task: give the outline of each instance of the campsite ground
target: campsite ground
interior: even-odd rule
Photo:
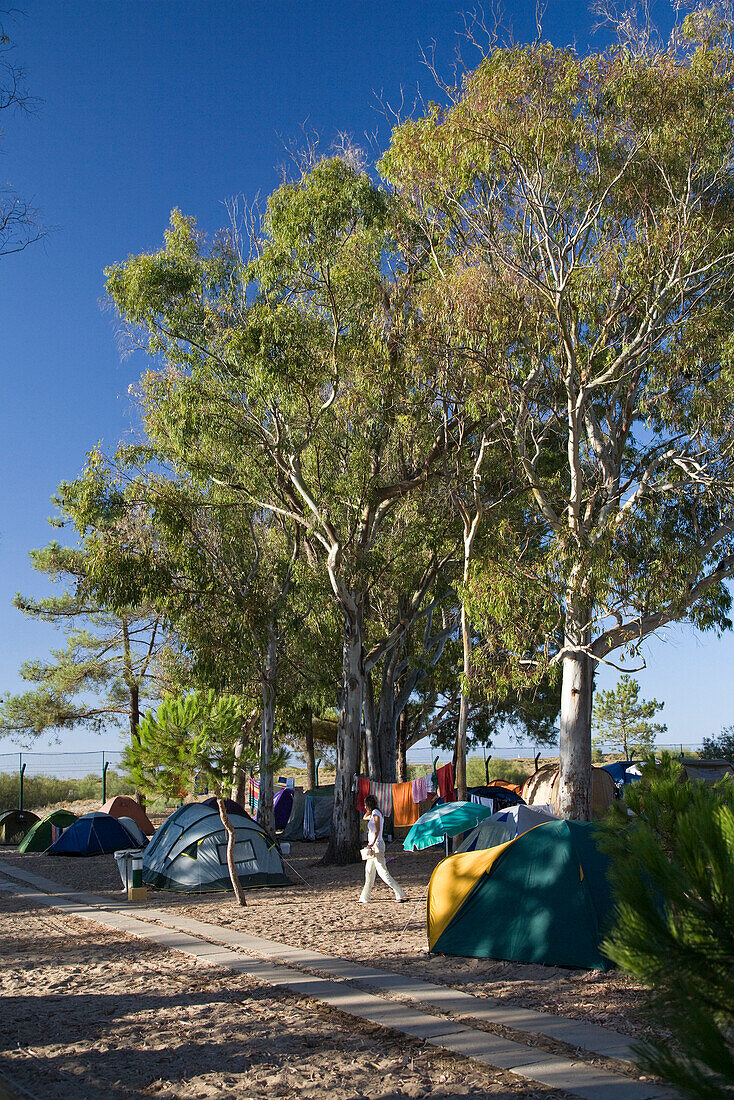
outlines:
[[[0,1065],[34,1094],[54,1100],[87,1096],[217,1097],[312,1096],[347,1097],[564,1096],[428,1049],[419,1044],[339,1016],[326,1007],[271,990],[250,979],[190,964],[174,953],[87,924],[83,919],[36,907],[1,892],[0,994],[2,998]],[[427,955],[424,891],[440,852],[404,853],[395,845],[388,849],[391,871],[410,893],[410,904],[398,906],[379,879],[369,907],[357,904],[363,867],[320,867],[323,844],[300,845],[291,848],[293,886],[249,892],[247,908],[240,909],[227,894],[185,895],[149,891],[154,906],[287,943],[417,976],[513,1004],[596,1022],[627,1035],[641,1035],[641,989],[622,975]],[[2,860],[72,887],[120,899],[120,882],[112,855],[77,860],[2,851]],[[539,1038],[552,1051],[558,1045]]]

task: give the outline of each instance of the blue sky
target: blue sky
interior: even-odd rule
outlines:
[[[325,152],[342,130],[364,145],[371,134],[380,150],[386,146],[390,129],[377,100],[412,103],[419,86],[426,98],[441,98],[420,56],[435,41],[438,67],[448,75],[463,23],[458,0],[360,0],[76,0],[72,3],[27,0],[24,17],[8,27],[18,44],[16,59],[27,67],[29,90],[42,101],[35,115],[1,119],[0,176],[39,207],[47,224],[56,227],[45,242],[0,262],[0,317],[3,400],[0,415],[0,693],[21,690],[17,670],[22,660],[43,655],[62,638],[51,629],[25,620],[10,604],[15,591],[41,594],[41,583],[28,564],[28,551],[49,541],[50,498],[58,482],[80,472],[87,451],[100,439],[111,448],[133,425],[126,390],[144,367],[140,357],[120,358],[114,315],[104,309],[103,268],[110,263],[159,246],[171,207],[178,206],[210,233],[226,222],[225,200],[236,194],[266,196],[279,182],[278,166],[288,160],[283,146],[300,140],[302,125],[320,134]],[[733,720],[729,707],[734,638],[715,639],[678,628],[648,646],[648,670],[640,675],[644,695],[664,700],[671,741],[694,743]],[[550,0],[544,31],[554,42],[587,48],[591,21],[584,4]],[[535,37],[535,1],[505,5],[517,41]],[[61,749],[117,748],[117,733],[65,735]],[[469,65],[478,57],[465,41],[461,49]],[[600,686],[611,686],[617,674],[601,671]],[[0,738],[0,753],[14,750],[14,744]]]

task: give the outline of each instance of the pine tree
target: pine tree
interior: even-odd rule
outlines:
[[[628,761],[634,756],[641,756],[653,750],[656,737],[666,732],[668,726],[649,721],[658,711],[663,709],[664,704],[654,699],[648,701],[639,699],[640,685],[633,677],[623,674],[614,690],[598,692],[593,709],[594,724],[598,732],[591,742],[598,747],[606,746],[613,751],[622,751]]]
[[[648,987],[648,1012],[657,1026],[668,1029],[673,1039],[658,1039],[636,1046],[641,1066],[671,1082],[684,1097],[734,1098],[734,1052],[731,1041],[734,1016],[734,783],[726,780],[714,787],[684,781],[683,766],[667,753],[658,767],[651,759],[643,768],[641,781],[627,791],[625,811],[616,806],[603,829],[602,847],[612,856],[612,881],[617,903],[616,926],[603,948],[618,965],[643,980]]]

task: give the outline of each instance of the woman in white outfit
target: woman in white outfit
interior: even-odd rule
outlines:
[[[385,846],[383,835],[384,817],[378,808],[377,801],[372,795],[368,795],[365,799],[366,812],[363,819],[367,822],[368,836],[368,847],[371,853],[365,861],[365,884],[359,902],[365,904],[369,902],[376,875],[380,877],[393,891],[397,902],[403,902],[407,900],[407,896],[399,885],[390,874],[387,868],[385,856]]]

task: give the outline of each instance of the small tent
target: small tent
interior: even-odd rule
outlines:
[[[514,788],[501,784],[492,783],[488,785],[468,788],[467,793],[468,797],[476,796],[481,799],[492,799],[494,811],[510,806],[522,804],[523,800]]]
[[[155,828],[145,812],[135,799],[129,796],[117,796],[104,803],[100,811],[118,819],[124,817],[131,818],[142,832],[148,836],[154,835]]]
[[[305,792],[295,790],[290,816],[279,839],[290,842],[297,841],[327,839],[331,833],[331,822],[333,813],[334,787],[332,785]]]
[[[293,788],[283,787],[275,792],[273,801],[274,807],[275,826],[276,830],[281,830],[287,825],[293,805],[295,792]]]
[[[591,824],[559,820],[543,823],[505,843],[489,849],[453,854],[439,863],[430,880],[428,898],[428,930],[429,950],[438,954],[493,958],[522,962],[606,970],[612,965],[599,948],[607,931],[612,908],[611,896],[606,877],[607,859],[595,846]]]
[[[554,815],[546,810],[519,804],[501,810],[480,822],[465,838],[456,851],[461,852],[490,848],[508,841],[542,823],[556,819]]]
[[[117,819],[105,813],[97,811],[82,816],[69,827],[62,834],[48,849],[47,854],[58,856],[91,856],[113,852],[122,849],[137,848],[141,846]]]
[[[218,812],[203,804],[191,803],[179,807],[160,827],[143,854],[143,879],[148,885],[162,889],[194,893],[231,889],[226,854],[227,836]],[[275,844],[255,821],[241,813],[232,813],[228,818],[235,829],[235,846],[234,853],[237,875],[243,887],[290,885]]]
[[[46,851],[54,841],[60,837],[62,832],[78,820],[77,815],[70,811],[63,809],[58,809],[53,811],[32,826],[18,847],[19,852],[33,852],[37,853]]]
[[[136,847],[144,848],[148,843],[148,839],[136,822],[131,818],[122,816],[117,819],[127,832],[136,842]]]
[[[522,798],[527,805],[546,805],[558,810],[557,799],[559,772],[557,764],[550,763],[541,767],[523,783],[520,792]],[[616,792],[614,781],[608,771],[601,767],[594,766],[592,772],[591,810],[594,817],[603,816],[614,801]]]
[[[14,809],[0,812],[0,845],[15,845],[20,843],[33,825],[40,820],[32,811]]]

